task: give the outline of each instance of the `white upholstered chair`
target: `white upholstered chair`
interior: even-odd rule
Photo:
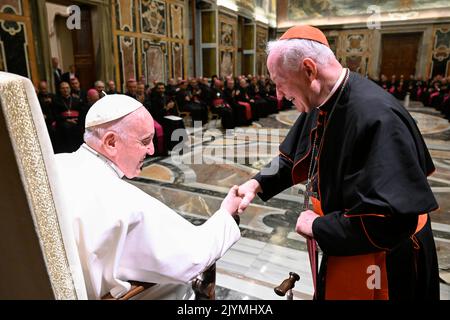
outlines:
[[[0,182],[0,233],[2,237],[0,244],[0,252],[2,259],[0,266],[0,299],[87,299],[85,284],[74,237],[65,205],[65,195],[60,192],[59,185],[64,182],[60,181],[56,170],[54,154],[44,119],[33,84],[27,78],[0,71],[0,168],[2,175]],[[204,281],[193,281],[193,287],[198,299],[214,299],[215,271],[214,265],[209,271],[203,274]],[[132,283],[132,289],[122,298],[129,299],[145,290],[149,284]]]
[[[1,152],[0,168],[4,173],[0,195],[0,211],[8,223],[1,223],[0,231],[11,242],[0,245],[4,262],[0,268],[0,298],[25,299],[87,299],[85,285],[75,243],[69,222],[64,218],[64,195],[60,194],[58,186],[60,182],[56,172],[53,150],[34,87],[29,79],[0,71],[1,139]],[[19,250],[21,254],[15,254]]]

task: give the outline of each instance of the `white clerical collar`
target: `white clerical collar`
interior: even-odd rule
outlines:
[[[113,162],[104,156],[102,155],[92,148],[85,143],[81,145],[83,146],[82,147],[96,156],[106,163],[118,176],[119,178],[123,178],[124,174]]]
[[[342,83],[345,77],[347,70],[347,68],[343,68],[341,72],[340,76],[336,82],[334,86],[326,98],[318,107],[319,108],[326,104],[336,91]]]

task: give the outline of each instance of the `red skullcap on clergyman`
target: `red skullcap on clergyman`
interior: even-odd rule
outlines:
[[[320,43],[328,47],[329,46],[327,39],[321,30],[317,28],[311,26],[305,25],[295,26],[290,28],[281,36],[279,40],[298,39],[305,39],[315,41]]]

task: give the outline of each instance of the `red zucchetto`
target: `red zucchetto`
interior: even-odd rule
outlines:
[[[307,25],[298,25],[300,26],[295,26],[288,29],[278,40],[299,39],[305,39],[315,41],[320,43],[328,47],[329,45],[326,37],[320,29]]]

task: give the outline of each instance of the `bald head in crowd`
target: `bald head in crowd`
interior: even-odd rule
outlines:
[[[98,91],[95,89],[89,89],[87,93],[87,102],[91,105],[92,105],[97,101],[101,98],[100,97]]]

